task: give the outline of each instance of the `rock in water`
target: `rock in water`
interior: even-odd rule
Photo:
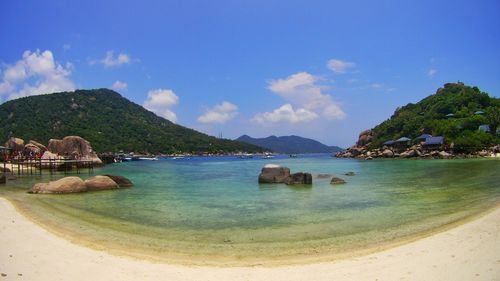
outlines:
[[[76,159],[87,160],[92,160],[93,163],[98,165],[102,164],[102,162],[93,150],[89,142],[81,137],[77,136],[65,136],[62,140],[54,139],[49,140],[48,150],[53,153],[62,156],[72,157]]]
[[[331,184],[345,184],[346,182],[346,181],[342,179],[337,177],[333,177],[331,181]]]
[[[111,175],[107,174],[103,176],[106,176],[112,179],[113,181],[117,183],[119,187],[132,187],[133,185],[132,181],[131,181],[127,178],[123,176],[115,175]]]
[[[85,187],[86,185],[88,191],[97,191],[102,190],[117,189],[119,188],[118,184],[109,177],[107,176],[95,176],[85,180]]]
[[[312,184],[312,176],[310,173],[306,173],[298,172],[300,173],[295,173],[293,174],[285,180],[285,183],[288,185],[301,184]]]
[[[84,192],[87,191],[87,188],[84,181],[78,177],[66,177],[56,181],[52,181],[48,183],[38,183],[33,186],[29,192],[30,193],[60,194]]]
[[[290,169],[286,167],[282,167],[278,165],[272,164],[267,164],[262,169],[258,179],[259,184],[260,183],[285,183],[285,180],[290,177]]]
[[[347,176],[354,176],[355,174],[355,173],[351,171],[344,174]]]

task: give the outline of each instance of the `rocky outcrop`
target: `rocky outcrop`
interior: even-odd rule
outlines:
[[[285,179],[286,181],[290,176],[290,169],[286,167],[282,167],[278,165],[272,164],[267,164],[262,169],[258,179],[259,184],[260,183],[285,183]]]
[[[312,176],[310,173],[306,173],[300,172],[299,173],[295,173],[291,175],[285,181],[286,185],[303,184],[308,184],[308,185],[312,184]]]
[[[109,177],[107,176],[95,176],[88,179],[84,182],[86,187],[88,191],[96,191],[103,190],[118,189],[119,187],[117,183]]]
[[[30,143],[29,143],[25,145],[23,152],[24,155],[28,156],[32,156],[38,155],[42,153],[39,147],[36,146]]]
[[[342,179],[337,177],[334,177],[332,178],[330,183],[333,185],[341,184],[345,184],[346,182],[346,181]]]
[[[8,139],[9,140],[5,143],[5,147],[12,149],[13,152],[23,152],[25,145],[25,144],[24,140],[19,138],[12,137]]]
[[[132,181],[131,181],[127,178],[123,176],[115,175],[110,175],[106,174],[108,175],[103,175],[110,178],[120,187],[132,187],[133,185]]]
[[[66,136],[62,140],[54,139],[49,140],[48,149],[51,152],[58,155],[77,159],[84,160],[91,160],[95,164],[99,165],[103,163],[102,162],[97,155],[93,150],[89,142],[81,137],[77,136]]]
[[[61,179],[47,183],[37,183],[30,189],[29,193],[53,194],[57,194],[76,193],[88,191],[84,181],[78,177],[66,177]]]
[[[375,136],[375,132],[370,129],[369,129],[360,133],[360,134],[356,143],[356,147],[360,148],[365,147],[370,144],[373,140]]]
[[[305,173],[301,172],[293,174],[290,174],[290,169],[288,168],[273,164],[267,164],[262,169],[258,179],[259,183],[284,183],[289,185],[298,184],[312,184],[312,175],[309,173]]]

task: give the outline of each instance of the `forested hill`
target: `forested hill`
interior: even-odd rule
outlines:
[[[282,153],[296,154],[301,153],[333,153],[338,152],[343,150],[342,148],[335,146],[328,146],[319,142],[315,140],[301,137],[297,136],[280,136],[282,137],[271,136],[264,138],[254,138],[244,135],[235,140],[239,141],[244,142],[256,145],[270,150],[275,152]]]
[[[387,140],[395,140],[401,137],[408,137],[413,139],[423,133],[431,134],[435,136],[444,136],[447,143],[454,144],[455,150],[473,150],[499,143],[499,136],[497,132],[500,122],[500,99],[490,96],[476,87],[468,86],[460,83],[447,83],[434,94],[427,97],[415,104],[411,103],[397,109],[391,118],[383,122],[374,128],[375,138],[370,147],[378,147]],[[490,132],[478,129],[482,125],[486,125]]]
[[[157,153],[196,152],[222,153],[239,151],[260,152],[261,148],[250,144],[224,139],[219,139],[173,123],[159,116],[128,100],[112,90],[104,89],[95,90],[77,90],[73,92],[66,92],[26,97],[6,102],[0,105],[0,140],[7,140],[8,136],[14,136],[27,140],[36,140],[46,143],[52,138],[62,138],[69,135],[78,135],[90,141],[95,150],[99,152],[116,151],[122,150],[127,151]]]

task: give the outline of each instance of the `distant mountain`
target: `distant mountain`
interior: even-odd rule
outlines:
[[[103,89],[81,90],[26,97],[8,101],[0,105],[0,140],[7,140],[8,136],[22,137],[25,141],[36,140],[46,144],[50,138],[62,138],[69,135],[78,135],[91,142],[94,149],[98,152],[116,151],[123,150],[127,152],[172,153],[180,152],[189,153],[220,153],[244,151],[249,152],[258,152],[264,149],[249,144],[225,139],[219,139],[173,123],[128,100],[112,90]]]
[[[328,146],[317,141],[312,139],[305,138],[298,136],[282,136],[280,137],[272,136],[265,138],[253,138],[247,135],[244,135],[236,139],[236,141],[243,142],[265,148],[278,153],[294,154],[307,153],[333,153],[344,150],[342,148],[335,146]]]

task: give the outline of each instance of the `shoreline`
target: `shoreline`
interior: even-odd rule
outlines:
[[[327,279],[337,274],[340,279],[363,279],[369,276],[378,276],[389,280],[388,276],[403,277],[397,274],[406,266],[429,276],[416,279],[428,279],[436,276],[431,263],[448,263],[457,270],[440,268],[440,274],[453,274],[466,270],[474,275],[458,274],[455,279],[469,280],[473,278],[480,280],[492,280],[500,277],[500,216],[499,205],[488,210],[447,226],[439,231],[398,243],[391,247],[372,249],[372,253],[364,253],[331,261],[309,261],[302,259],[301,263],[284,264],[271,266],[256,265],[250,266],[208,266],[172,264],[119,255],[73,243],[51,232],[22,215],[9,200],[0,196],[0,241],[5,247],[0,253],[0,272],[7,274],[7,280],[17,277],[17,273],[23,274],[23,279],[34,280],[44,280],[55,279],[53,269],[45,267],[39,268],[37,264],[50,264],[50,261],[58,261],[60,256],[68,256],[69,268],[57,266],[58,274],[63,274],[68,279],[78,280],[73,275],[80,267],[85,268],[89,266],[101,268],[103,276],[95,277],[99,280],[114,279],[117,275],[123,275],[120,280],[148,279],[135,276],[137,272],[145,273],[144,269],[156,268],[171,280],[197,280],[215,276],[220,280],[251,279],[275,279],[276,274],[282,280]],[[466,267],[465,261],[479,263],[483,269],[474,266]],[[345,272],[355,268],[359,269],[350,274],[361,274],[357,277],[353,275],[348,278]],[[412,261],[417,260],[416,269],[408,259],[408,253],[413,253]],[[364,268],[377,264],[381,269],[365,270]],[[42,279],[33,273],[51,273]],[[91,259],[81,259],[82,254]],[[329,274],[317,276],[321,272]],[[401,266],[393,267],[394,263]],[[26,267],[29,262],[33,265]],[[463,260],[457,259],[461,255]]]

